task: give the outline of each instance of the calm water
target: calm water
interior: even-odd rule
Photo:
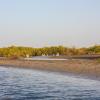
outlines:
[[[56,58],[51,58],[47,56],[37,56],[35,57],[29,58],[25,58],[25,60],[62,60],[60,61],[64,60],[68,60],[66,59],[58,58],[60,59]]]
[[[64,75],[58,74],[60,73],[55,73],[45,72],[33,70],[26,69],[8,68],[0,67],[0,100],[100,100],[100,81],[85,79],[78,77]]]

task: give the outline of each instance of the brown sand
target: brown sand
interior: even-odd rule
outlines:
[[[0,61],[0,65],[3,66],[9,67],[9,66],[21,68],[31,68],[41,70],[55,71],[58,72],[70,73],[84,75],[89,76],[93,76],[100,77],[100,62],[98,62],[95,60],[80,60],[76,59],[78,60],[74,60],[58,61],[31,61],[25,60],[27,61],[23,60],[6,60],[8,59],[4,60],[3,59],[1,60]]]

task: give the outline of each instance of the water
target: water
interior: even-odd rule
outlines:
[[[0,100],[100,100],[100,81],[87,79],[81,78],[82,77],[69,76],[57,73],[51,72],[38,71],[29,69],[25,69],[11,68],[0,67]]]
[[[65,60],[66,60],[68,59],[58,58],[60,59],[56,58],[51,58],[47,56],[37,56],[35,57],[29,58],[25,58],[25,60],[54,60],[52,61],[57,60],[62,60],[60,61]]]

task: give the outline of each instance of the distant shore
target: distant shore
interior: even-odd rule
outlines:
[[[93,77],[98,77],[99,79],[100,75],[100,62],[99,62],[96,60],[77,59],[71,60],[72,59],[67,60],[59,61],[61,60],[57,61],[57,60],[55,61],[51,60],[53,61],[45,60],[41,61],[37,60],[34,61],[33,59],[33,61],[29,60],[14,60],[4,59],[0,59],[0,66],[10,67],[25,68],[29,68],[38,70],[51,71],[58,72],[69,73],[73,74],[82,75]]]

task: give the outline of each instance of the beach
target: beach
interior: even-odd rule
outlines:
[[[98,77],[99,79],[100,75],[100,62],[99,62],[96,60],[79,59],[75,59],[61,60],[14,60],[4,59],[0,59],[0,66],[9,67],[25,68],[29,68],[39,70],[47,71],[51,71],[63,73],[68,74],[66,73],[81,75],[93,77]]]

